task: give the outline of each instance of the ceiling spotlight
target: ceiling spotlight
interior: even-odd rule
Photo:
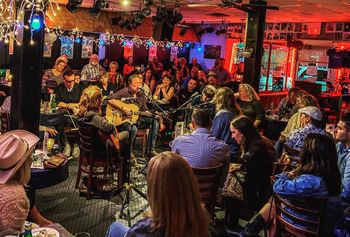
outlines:
[[[139,23],[143,23],[141,22],[143,21],[145,17],[141,11],[138,11],[135,15],[135,22]]]
[[[181,29],[179,33],[179,34],[182,38],[187,32],[187,29]]]
[[[89,12],[92,17],[97,18],[99,15],[102,9],[105,8],[106,4],[105,0],[96,0],[94,3],[93,7],[91,8]]]
[[[240,4],[244,1],[242,0],[222,0],[222,3],[226,5],[229,4],[227,5],[234,4]]]
[[[163,21],[164,21],[168,18],[168,14],[166,8],[162,7],[158,7],[157,10],[157,12],[156,16]]]
[[[77,12],[77,11],[80,7],[82,3],[82,0],[69,0],[66,6],[67,9],[71,12],[73,12],[71,13]]]
[[[157,16],[152,16],[152,21],[157,24],[162,22],[163,20]]]
[[[179,12],[175,11],[173,16],[170,22],[171,22],[172,25],[176,25],[176,24],[181,22],[183,18],[183,15]]]
[[[129,1],[127,0],[123,0],[122,3],[123,6],[125,6],[129,5]]]

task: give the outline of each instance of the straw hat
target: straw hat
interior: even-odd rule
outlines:
[[[322,121],[322,117],[323,117],[321,110],[317,107],[313,106],[309,106],[302,108],[298,110],[301,113],[303,113],[318,121]]]
[[[217,77],[217,76],[215,72],[213,71],[209,71],[209,74],[208,72],[207,78],[212,77],[218,78]]]
[[[23,130],[14,130],[4,134],[0,136],[0,184],[5,184],[16,172],[23,164],[32,152],[34,150],[35,146],[39,140],[39,138],[33,134],[27,131]]]

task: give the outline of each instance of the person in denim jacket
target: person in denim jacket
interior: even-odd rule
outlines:
[[[325,135],[317,134],[309,134],[306,138],[300,154],[301,159],[301,163],[299,167],[292,171],[287,173],[283,173],[275,176],[275,182],[273,186],[273,191],[285,198],[291,200],[297,198],[301,201],[303,197],[320,197],[335,196],[340,193],[340,177],[336,161],[337,155],[335,145],[332,139]],[[275,231],[273,223],[275,218],[274,204],[271,199],[259,212],[252,220],[251,219],[238,236],[256,236],[263,227],[267,226],[270,232],[270,236],[275,236]],[[312,219],[312,216],[303,216],[299,213],[293,212],[292,214],[302,217]],[[283,218],[292,224],[296,224],[296,223],[285,217]],[[290,209],[286,208],[285,210],[291,213]],[[322,234],[330,232],[324,231]],[[325,236],[332,236],[330,235],[322,235]],[[299,225],[302,229],[304,227]]]

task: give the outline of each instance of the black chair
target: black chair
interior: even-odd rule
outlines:
[[[118,172],[118,188],[120,188],[122,184],[122,175],[123,161],[118,149],[115,147],[113,143],[103,137],[103,133],[99,133],[98,129],[90,125],[87,125],[81,122],[78,123],[79,129],[79,133],[80,137],[79,142],[80,154],[79,162],[77,178],[76,183],[76,188],[79,186],[82,172],[88,174],[87,191],[87,199],[91,199],[91,192],[93,181],[93,177],[98,175],[102,175],[106,176],[110,174],[112,178],[114,173]]]
[[[223,165],[207,168],[192,168],[193,171],[196,177],[198,182],[201,199],[205,205],[212,219],[214,218],[214,210],[216,202],[217,193],[223,171]]]
[[[321,232],[321,226],[323,219],[323,212],[326,206],[327,198],[323,197],[294,198],[290,198],[286,199],[274,193],[275,208],[276,224],[276,236],[303,236],[307,237],[312,236],[320,236]]]

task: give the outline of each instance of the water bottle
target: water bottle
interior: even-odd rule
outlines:
[[[56,112],[56,106],[57,108],[56,104],[56,101],[55,94],[50,94],[50,102],[51,112],[54,113]]]

